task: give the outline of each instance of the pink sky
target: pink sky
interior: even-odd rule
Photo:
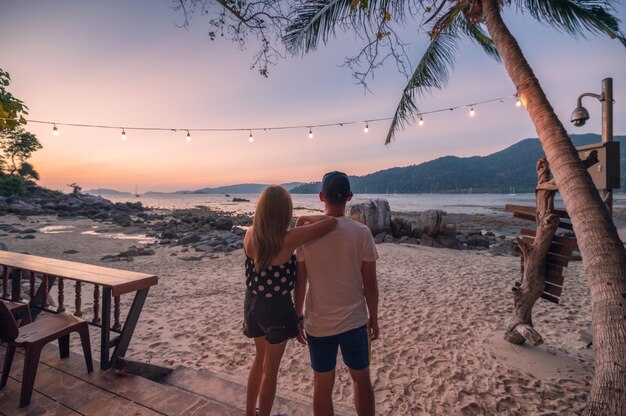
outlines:
[[[266,80],[249,68],[253,49],[241,52],[233,43],[208,41],[206,21],[194,19],[190,30],[179,29],[180,16],[169,8],[167,1],[51,2],[6,0],[0,9],[1,67],[12,74],[11,91],[31,108],[29,118],[59,122],[175,128],[243,128],[252,126],[303,125],[384,117],[393,113],[405,81],[392,64],[380,70],[370,85],[372,94],[355,85],[348,70],[339,67],[346,56],[357,51],[350,35],[308,56],[280,61]],[[31,123],[27,128],[37,134],[44,147],[31,159],[42,176],[42,184],[58,190],[75,181],[86,189],[99,187],[130,191],[135,189],[168,191],[247,182],[268,183],[318,180],[323,172],[337,168],[358,176],[382,169],[413,164],[450,154],[461,156],[490,154],[527,137],[537,137],[525,111],[509,101],[476,107],[476,117],[470,118],[466,111],[447,112],[425,118],[425,126],[408,128],[389,148],[383,145],[388,123],[370,123],[368,135],[357,125],[314,130],[314,140],[307,139],[308,130],[256,132],[254,144],[248,143],[248,132],[222,133],[192,133],[192,143],[185,143],[186,132],[128,132],[129,140],[122,142],[118,130],[60,127],[61,136],[53,137],[50,127]],[[585,102],[593,117],[585,128],[575,128],[567,121],[580,92],[599,92],[601,78],[613,76],[615,87],[615,134],[626,133],[626,52],[619,42],[603,38],[575,40],[514,15],[505,16],[569,133],[600,132],[600,104],[591,100]],[[424,101],[419,108],[426,111],[512,94],[515,90],[503,67],[489,60],[479,49],[465,43],[447,89]],[[420,37],[412,46],[413,55],[417,57],[426,40]],[[620,6],[619,15],[624,20],[624,8]]]

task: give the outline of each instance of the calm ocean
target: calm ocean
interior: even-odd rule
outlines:
[[[357,203],[379,198],[388,200],[392,211],[405,212],[419,212],[429,209],[441,209],[450,213],[485,214],[503,213],[505,204],[534,205],[535,201],[534,193],[512,195],[504,194],[398,194],[394,195],[378,194],[358,194],[353,197],[352,203]],[[230,212],[249,214],[253,213],[259,194],[231,194],[227,197],[223,194],[164,194],[160,195],[141,195],[137,197],[130,195],[102,195],[113,202],[142,202],[144,206],[156,208],[173,209],[192,208],[198,206],[205,206]],[[324,209],[316,194],[291,194],[296,215]],[[620,194],[614,197],[614,208],[626,208],[626,195]],[[251,200],[249,202],[231,202],[234,197]],[[562,201],[557,198],[556,203],[557,207],[563,207]]]

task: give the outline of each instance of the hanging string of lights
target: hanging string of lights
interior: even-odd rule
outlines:
[[[179,131],[187,131],[186,142],[192,142],[191,132],[249,132],[248,140],[252,143],[254,140],[253,132],[260,131],[308,129],[308,139],[314,139],[313,128],[342,127],[347,125],[364,124],[363,132],[368,133],[370,123],[374,123],[393,120],[393,117],[383,117],[371,119],[355,121],[356,120],[348,121],[318,124],[296,125],[286,125],[259,127],[233,128],[175,128],[153,127],[144,127],[140,126],[136,127],[92,124],[66,123],[51,121],[27,119],[26,122],[41,124],[52,125],[52,134],[55,136],[60,136],[60,131],[58,126],[109,129],[121,130],[121,140],[126,141],[128,138],[126,131],[170,131],[175,133]],[[515,94],[506,96],[449,107],[415,113],[414,115],[418,118],[418,126],[424,126],[424,116],[442,112],[458,110],[458,109],[469,108],[469,116],[473,117],[476,114],[475,107],[485,104],[495,102],[503,102],[508,99],[514,98],[516,107],[520,107],[522,103],[518,94]],[[9,118],[0,118],[2,120],[9,120]]]

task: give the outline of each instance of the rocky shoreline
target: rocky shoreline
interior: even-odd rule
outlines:
[[[246,227],[252,224],[252,216],[218,211],[202,206],[194,208],[169,211],[144,207],[141,202],[114,203],[102,197],[84,194],[66,194],[54,193],[50,195],[0,198],[0,214],[15,214],[24,219],[30,216],[43,215],[53,215],[60,219],[67,218],[87,218],[97,222],[121,227],[129,234],[142,234],[155,240],[141,247],[131,246],[128,250],[102,257],[102,262],[131,261],[134,257],[154,254],[154,249],[158,247],[181,247],[179,258],[183,260],[192,261],[214,256],[219,253],[229,253],[242,247]],[[377,244],[388,243],[416,245],[461,250],[484,250],[493,255],[518,255],[515,234],[522,226],[527,226],[528,222],[504,216],[449,214],[441,210],[430,210],[419,213],[392,212],[387,200],[374,200],[365,203],[350,205],[348,216],[367,225],[371,230]],[[0,237],[15,234],[16,238],[33,239],[38,230],[31,228],[22,229],[0,223]]]
[[[130,234],[140,234],[154,238],[154,242],[141,247],[132,246],[127,250],[114,255],[107,255],[101,258],[102,261],[132,261],[133,257],[154,254],[153,248],[158,246],[167,247],[183,246],[183,253],[193,251],[198,254],[180,258],[190,260],[199,260],[205,256],[215,253],[226,253],[242,248],[245,231],[241,226],[251,225],[252,217],[244,215],[237,215],[211,210],[205,206],[194,209],[167,211],[147,208],[140,202],[114,203],[102,197],[83,194],[56,194],[51,195],[28,197],[16,197],[0,198],[0,215],[13,214],[24,220],[31,216],[55,216],[60,219],[85,218],[98,222],[122,227]],[[36,238],[37,230],[32,228],[24,229],[6,224],[0,224],[0,237],[15,234],[20,238]]]

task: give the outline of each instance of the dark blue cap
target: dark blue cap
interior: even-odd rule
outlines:
[[[352,195],[349,179],[345,173],[337,171],[327,172],[323,177],[321,191],[325,197],[328,197],[334,200],[338,200],[342,201]]]

